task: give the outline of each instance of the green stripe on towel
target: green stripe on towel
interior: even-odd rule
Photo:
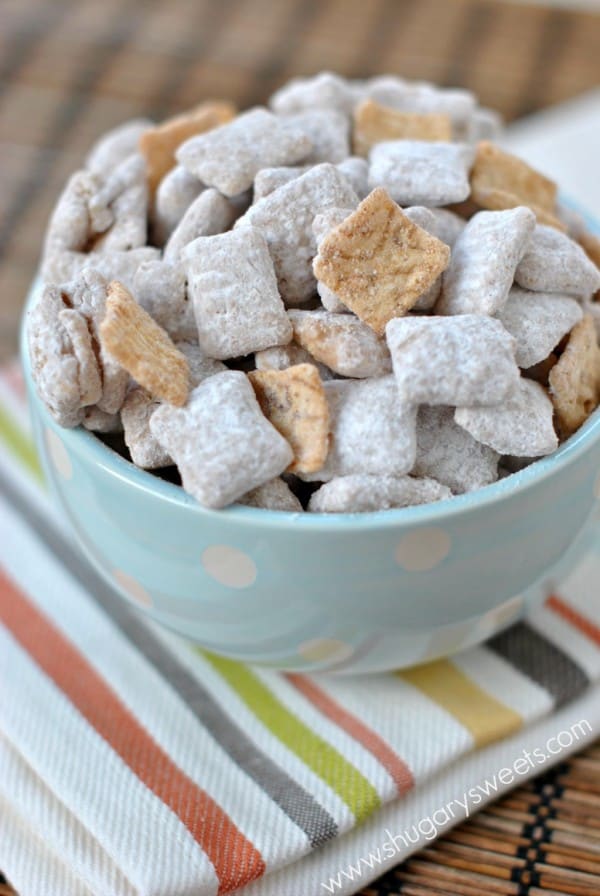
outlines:
[[[227,682],[258,719],[289,749],[294,753],[336,793],[354,814],[357,822],[361,822],[380,806],[381,800],[375,788],[353,765],[332,746],[313,731],[288,709],[280,701],[245,665],[199,651]]]
[[[43,482],[44,478],[33,441],[29,437],[17,424],[2,405],[0,405],[0,438],[7,448],[27,469],[39,482]]]

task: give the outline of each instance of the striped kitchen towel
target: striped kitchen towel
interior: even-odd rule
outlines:
[[[31,441],[20,372],[15,364],[0,375],[0,865],[22,896],[135,896],[211,896],[241,888],[250,896],[314,896],[329,893],[351,894],[490,799],[582,746],[600,732],[600,549],[591,548],[576,571],[543,608],[482,647],[413,670],[358,679],[274,673],[210,655],[142,619],[113,594],[82,557],[46,495]]]

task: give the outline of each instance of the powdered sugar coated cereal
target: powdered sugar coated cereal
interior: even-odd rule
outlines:
[[[470,192],[468,173],[474,157],[473,149],[465,144],[439,143],[411,140],[399,140],[377,143],[370,152],[369,182],[371,187],[384,186],[395,201],[402,205],[444,205],[465,200]]]
[[[320,487],[311,497],[307,509],[312,512],[341,513],[367,512],[412,506],[438,501],[452,497],[452,493],[449,489],[432,479],[423,478],[364,475],[359,474],[334,478]]]

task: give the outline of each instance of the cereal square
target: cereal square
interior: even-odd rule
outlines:
[[[471,173],[471,196],[475,203],[484,209],[495,210],[509,209],[518,206],[528,206],[536,215],[539,222],[563,229],[562,225],[556,215],[556,200],[557,188],[555,183],[517,157],[504,151],[490,141],[481,141],[477,146],[475,159]]]
[[[350,155],[349,134],[349,121],[347,115],[337,109],[314,109],[288,115],[284,120],[299,128],[311,142],[313,147],[309,155],[305,156],[304,163],[310,165],[324,162],[337,163],[344,161]]]
[[[193,254],[186,260],[188,277],[188,292],[192,300],[198,329],[199,345],[209,357],[223,359],[238,357],[279,344],[285,344],[292,339],[292,328],[279,295],[273,266],[266,242],[259,231],[250,227],[210,237],[200,237],[187,247],[186,254],[193,246]]]
[[[446,143],[412,140],[395,140],[375,144],[370,152],[369,183],[371,187],[383,186],[392,198],[402,206],[411,205],[440,206],[462,201],[468,198],[470,191],[468,175],[474,156],[472,148],[466,144]]]
[[[359,205],[357,209],[320,242],[313,267],[318,280],[328,286],[343,303],[380,336],[384,333],[386,323],[392,318],[406,314],[446,267],[450,256],[449,248],[410,221],[382,188],[375,190]]]
[[[361,380],[335,380],[323,383],[329,405],[331,418],[331,443],[326,462],[322,469],[313,474],[299,474],[302,479],[327,481],[335,477],[359,473],[365,473],[389,476],[401,476],[409,472],[414,465],[416,448],[416,409],[400,400],[393,376]]]
[[[304,303],[314,295],[316,284],[312,269],[312,260],[317,248],[312,223],[317,214],[331,207],[356,207],[358,200],[347,179],[332,165],[326,163],[316,166],[258,201],[235,224],[236,229],[250,225],[259,229],[267,242],[274,265],[281,294],[287,304],[296,305]]]
[[[572,330],[566,348],[549,374],[549,386],[561,437],[567,438],[574,433],[597,408],[600,400],[600,353],[595,325],[591,315],[586,315]]]
[[[387,324],[386,333],[400,398],[403,403],[456,406],[461,405],[491,405],[503,401],[516,386],[520,375],[514,356],[514,341],[498,320],[478,315],[463,315],[454,318],[417,316],[394,319]]]
[[[378,377],[392,372],[392,364],[390,354],[385,340],[378,337],[373,330],[353,315],[336,313],[325,311],[306,311],[299,310],[287,312],[292,325],[294,333],[294,341],[305,349],[314,358],[341,376],[356,378]]]
[[[251,187],[256,175],[261,168],[292,164],[307,157],[312,150],[312,143],[302,129],[262,108],[254,108],[236,117],[233,121],[187,140],[176,152],[177,161],[204,183],[217,189],[226,196],[232,197]]]
[[[252,490],[238,499],[238,503],[247,506],[271,510],[297,513],[303,511],[303,506],[284,480],[278,477]]]
[[[235,216],[234,210],[230,202],[215,189],[209,188],[200,193],[192,202],[173,231],[164,248],[163,257],[164,262],[177,263],[184,248],[197,238],[215,235],[226,231],[233,223]]]
[[[181,165],[177,165],[167,173],[158,186],[155,196],[151,216],[153,243],[163,247],[191,204],[206,187],[195,176],[191,174]]]
[[[600,287],[600,271],[579,244],[566,235],[551,227],[538,225],[535,229],[515,273],[515,280],[522,287],[535,291],[564,293],[588,300]]]
[[[263,415],[249,381],[243,372],[230,370],[205,379],[191,393],[186,406],[180,409],[164,404],[155,410],[150,419],[150,432],[174,460],[180,472],[184,488],[206,507],[219,508],[227,505],[282,473],[293,460],[292,448]]]
[[[552,453],[558,446],[558,441],[553,424],[553,407],[546,391],[539,383],[521,377],[516,387],[502,403],[488,407],[458,407],[455,412],[455,421],[478,441],[503,455],[533,458]]]
[[[517,365],[523,369],[531,368],[546,359],[558,344],[582,318],[583,312],[579,303],[572,298],[554,293],[535,293],[514,286],[510,291],[508,301],[497,316],[505,328],[515,339]]]
[[[235,107],[228,101],[207,101],[188,111],[172,117],[149,129],[140,138],[140,150],[146,159],[148,183],[153,194],[159,183],[176,163],[175,154],[178,146],[193,136],[206,132],[231,120],[235,114]]]
[[[370,150],[377,143],[402,139],[426,141],[443,141],[448,142],[452,140],[452,126],[449,116],[442,114],[421,114],[413,112],[403,112],[381,104],[371,99],[363,100],[353,111],[353,150],[357,156],[368,156]]]
[[[308,508],[309,512],[336,513],[346,513],[369,512],[405,507],[434,502],[452,497],[452,492],[446,487],[432,479],[407,477],[395,477],[357,474],[334,478],[320,487],[310,498]]]
[[[535,226],[535,217],[529,208],[520,207],[500,212],[479,212],[471,218],[455,243],[450,263],[443,277],[442,295],[436,306],[436,313],[446,315],[471,314],[496,314],[506,302],[514,279],[516,268],[524,253]]]
[[[301,364],[282,370],[251,371],[248,375],[264,415],[289,443],[294,453],[294,459],[288,470],[292,472],[312,473],[321,469],[325,461],[329,446],[329,408],[318,370],[313,364]]]

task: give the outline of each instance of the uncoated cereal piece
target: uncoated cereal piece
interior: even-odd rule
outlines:
[[[566,348],[549,374],[549,388],[557,419],[559,430],[562,438],[568,438],[585,422],[598,406],[600,399],[600,353],[595,325],[591,315],[585,315],[581,321],[576,324],[571,333]]]
[[[565,229],[556,215],[556,201],[557,187],[555,183],[528,165],[522,160],[486,140],[477,144],[475,160],[471,172],[471,198],[481,207],[491,210],[501,210],[513,208],[517,206],[528,206],[535,214],[539,222],[563,229]]]
[[[359,95],[355,85],[347,80],[329,72],[322,72],[314,76],[306,78],[296,78],[289,81],[271,96],[269,103],[270,107],[278,114],[290,114],[318,108],[339,110],[349,115]]]
[[[193,302],[198,331],[199,344],[208,356],[221,359],[234,358],[278,344],[285,344],[292,339],[292,328],[279,295],[273,266],[266,242],[259,231],[251,226],[215,236],[199,238],[186,248],[194,247],[194,253],[187,264],[189,294]]]
[[[404,215],[382,188],[373,191],[358,207],[356,211],[335,228],[320,242],[313,266],[316,277],[332,290],[341,301],[380,336],[384,333],[386,323],[392,318],[406,314],[446,267],[450,256],[449,248],[414,224]]]
[[[277,477],[263,485],[259,486],[238,499],[238,503],[247,506],[279,511],[294,512],[304,512],[300,502],[283,479]]]
[[[135,272],[130,289],[136,300],[169,335],[174,340],[197,340],[197,327],[193,310],[193,304],[189,299],[186,292],[186,277],[184,269],[178,265],[170,264],[161,260],[152,260],[141,263]]]
[[[185,407],[180,409],[164,404],[155,411],[150,420],[150,429],[153,435],[174,460],[182,477],[183,487],[203,505],[212,508],[223,507],[281,474],[293,460],[293,452],[288,443],[264,417],[249,381],[244,373],[230,370],[208,378],[193,390]]]
[[[98,139],[89,152],[86,158],[85,167],[94,174],[105,176],[111,172],[122,162],[137,151],[140,137],[144,132],[153,126],[153,121],[141,118],[128,121],[110,130]]]
[[[395,319],[389,322],[386,329],[387,342],[390,350],[400,399],[405,403],[455,406],[462,405],[490,405],[502,402],[517,385],[520,374],[514,358],[514,341],[498,320],[478,315],[462,315],[453,318],[415,316]]]
[[[308,506],[309,512],[334,513],[349,513],[368,512],[420,505],[450,498],[453,492],[433,479],[423,478],[419,479],[407,476],[398,477],[357,474],[335,478],[324,484],[311,496]]]
[[[189,366],[186,358],[175,346],[166,333],[135,300],[125,287],[117,281],[113,281],[108,286],[105,316],[100,327],[100,338],[103,348],[142,386],[155,398],[180,406],[186,403],[189,390]]]
[[[365,473],[388,476],[402,476],[411,471],[414,464],[416,448],[416,408],[401,402],[393,375],[361,380],[335,380],[323,383],[331,414],[331,441],[328,455],[324,467],[314,474],[299,474],[301,479],[327,481],[335,477],[359,473]]]
[[[600,288],[600,271],[579,244],[566,235],[549,226],[537,225],[515,272],[515,280],[522,287],[535,291],[564,293],[587,299]]]
[[[289,115],[284,119],[303,131],[312,144],[312,150],[304,159],[304,164],[316,164],[324,162],[339,163],[346,159],[350,153],[350,145],[349,141],[350,131],[348,116],[339,110],[315,108],[311,110],[307,110]]]
[[[448,315],[467,314],[496,314],[506,302],[514,279],[516,269],[524,253],[535,226],[535,216],[526,206],[513,209],[499,212],[479,212],[472,217],[455,243],[450,264],[444,274],[442,296],[436,307],[436,313]]]
[[[167,262],[175,262],[179,259],[182,249],[196,238],[214,235],[226,231],[234,221],[235,215],[231,204],[217,190],[210,188],[203,191],[191,204],[170,237],[164,248],[163,259]]]
[[[318,213],[332,207],[356,207],[358,199],[344,176],[332,165],[326,163],[312,167],[309,171],[256,202],[235,225],[236,229],[250,225],[259,229],[266,240],[275,268],[280,292],[287,304],[301,304],[311,298],[316,288],[315,279],[312,272],[312,260],[316,250],[316,240],[312,228],[312,222]]]
[[[370,152],[369,183],[371,187],[384,186],[394,200],[401,205],[415,205],[438,206],[462,201],[468,198],[470,191],[468,175],[474,156],[474,151],[469,145],[456,143],[441,143],[412,140],[396,140],[375,144]]]
[[[145,246],[147,238],[148,191],[143,157],[137,153],[124,160],[115,170],[108,174],[101,188],[90,200],[89,205],[90,213],[94,216],[102,215],[105,211],[110,213],[112,220],[111,226],[95,240],[93,248],[97,252],[125,251]]]
[[[187,141],[177,150],[177,161],[206,184],[215,187],[226,196],[233,196],[251,187],[256,175],[261,168],[292,164],[305,158],[312,151],[312,143],[302,129],[262,108],[254,108],[240,115],[231,122]]]
[[[419,408],[417,419],[417,451],[413,475],[423,477],[431,477],[449,488],[455,494],[462,494],[495,482],[498,477],[499,454],[491,448],[475,440],[468,432],[457,425],[454,420],[454,408],[439,406],[430,407],[425,405]]]
[[[294,341],[300,345],[316,359],[341,376],[360,378],[382,376],[392,371],[392,362],[385,340],[378,338],[373,330],[353,315],[333,313],[326,311],[304,311],[299,310],[287,312],[293,327]]]
[[[565,335],[581,320],[583,313],[580,305],[572,298],[554,293],[536,293],[514,287],[510,291],[508,300],[497,316],[507,331],[514,337],[516,345],[516,362],[520,368],[530,368],[547,358]]]
[[[502,403],[488,407],[458,407],[455,412],[455,422],[468,432],[478,441],[492,448],[500,454],[527,457],[540,457],[553,452],[558,446],[558,441],[553,425],[553,407],[545,389],[536,382],[521,377],[516,389],[512,390]]]
[[[257,370],[283,370],[292,366],[304,363],[315,364],[323,381],[336,378],[334,373],[324,365],[320,363],[303,348],[292,342],[284,346],[275,346],[256,352],[254,357]]]
[[[164,245],[181,220],[191,204],[206,187],[195,176],[191,174],[181,165],[175,165],[160,182],[156,191],[152,217],[152,224],[153,238],[157,245]]]
[[[294,459],[287,471],[296,473],[313,473],[321,469],[325,461],[329,445],[329,408],[317,367],[310,364],[300,364],[281,371],[252,371],[248,375],[264,415],[288,442],[293,450]]]
[[[236,109],[229,101],[206,101],[189,111],[170,118],[145,132],[140,139],[139,147],[146,160],[148,182],[151,193],[155,191],[159,183],[175,164],[175,153],[180,144],[192,137],[210,130],[231,120],[235,116]]]
[[[452,140],[452,125],[449,116],[442,114],[422,114],[411,112],[403,112],[381,104],[368,98],[355,107],[353,115],[353,150],[356,155],[366,157],[374,145],[381,142],[401,139],[448,142]]]
[[[125,442],[129,450],[132,461],[135,465],[143,469],[151,470],[163,468],[172,464],[172,460],[168,452],[164,450],[152,434],[149,427],[150,419],[160,404],[143,387],[137,386],[129,391],[121,410],[121,418],[123,425]]]
[[[33,309],[29,312],[27,332],[33,379],[40,397],[57,423],[65,427],[73,427],[81,423],[84,415],[79,364],[69,335],[59,315],[69,307],[59,288],[54,286],[46,286]]]

